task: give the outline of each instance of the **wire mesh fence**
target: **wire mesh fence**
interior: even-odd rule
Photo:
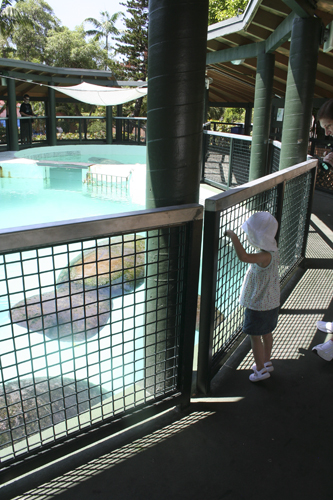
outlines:
[[[188,316],[187,285],[193,288],[192,277],[186,266],[199,267],[199,251],[196,264],[188,257],[191,246],[200,247],[200,241],[192,241],[191,219],[160,227],[136,230],[129,233],[86,238],[74,241],[43,245],[4,252],[0,256],[0,464],[5,466],[79,434],[175,395],[184,394],[180,373],[182,369],[182,380],[186,379],[180,360],[185,343],[194,344],[196,294],[193,295],[193,320],[192,339],[184,338],[184,325]],[[78,231],[72,223],[72,232]],[[146,217],[141,214],[141,223]]]
[[[271,152],[271,156],[270,167],[269,169],[271,174],[272,173],[279,171],[280,158],[281,150],[281,145],[282,144],[277,141],[273,141]]]
[[[233,246],[229,239],[223,236],[226,229],[232,229],[238,233],[240,240],[247,252],[252,252],[252,247],[248,242],[245,234],[241,229],[242,223],[253,213],[259,211],[267,211],[276,217],[277,201],[277,188],[275,187],[268,191],[249,198],[246,200],[221,212],[219,219],[219,249],[217,267],[217,275],[215,301],[215,317],[218,310],[221,320],[215,327],[213,336],[212,353],[213,359],[223,346],[224,348],[233,342],[233,338],[239,331],[242,325],[243,317],[243,308],[238,304],[238,300],[247,266],[235,257]]]
[[[220,133],[214,132],[204,131],[205,144],[204,149],[204,169],[203,176],[205,180],[208,180],[227,188],[240,185],[249,181],[249,172],[251,148],[251,137],[244,136],[240,137],[235,134]]]
[[[229,238],[224,237],[225,229],[232,229],[238,236],[245,249],[249,252],[254,251],[246,240],[246,236],[241,227],[243,222],[255,212],[262,211],[270,212],[279,222],[278,240],[280,253],[280,264],[279,271],[281,285],[285,282],[305,255],[305,250],[316,167],[316,161],[306,163],[305,167],[293,167],[281,173],[272,174],[264,179],[259,179],[249,187],[243,186],[243,191],[227,191],[211,200],[206,200],[204,228],[210,236],[204,234],[204,249],[202,271],[202,301],[200,323],[198,377],[198,387],[200,392],[207,392],[211,378],[217,371],[223,358],[230,352],[242,333],[244,308],[239,305],[239,297],[247,266],[238,259]]]
[[[245,184],[249,181],[252,136],[240,136],[236,134],[230,134],[204,130],[204,150],[203,173],[203,179],[207,182],[218,185],[222,188],[230,188]],[[281,143],[277,141],[273,141],[273,143],[269,144],[270,148],[269,156],[268,173],[273,173],[279,170],[281,147]]]

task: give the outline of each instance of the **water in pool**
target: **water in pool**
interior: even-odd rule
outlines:
[[[95,147],[87,151],[90,146],[81,147],[82,151],[63,151],[64,147],[48,148],[53,151],[45,152],[46,148],[41,148],[35,151],[26,153],[29,159],[18,158],[8,161],[1,162],[0,194],[2,214],[0,229],[47,223],[141,210],[145,208],[145,165],[139,162],[145,158],[145,147],[127,147],[131,152],[122,158],[127,163],[120,163],[121,154],[126,152],[123,146],[111,146],[108,153],[104,147],[101,152]],[[65,153],[72,160],[64,165],[58,161]],[[82,166],[86,157],[95,160]],[[19,152],[21,158],[24,152]]]
[[[113,297],[109,315],[94,334],[85,340],[78,338],[73,346],[67,339],[55,338],[45,330],[34,331],[12,321],[9,312],[21,298],[27,300],[35,294],[40,285],[33,261],[24,263],[26,273],[24,294],[21,279],[11,279],[10,291],[5,279],[22,275],[21,262],[16,262],[13,254],[14,261],[7,265],[5,274],[4,258],[0,255],[0,352],[1,362],[0,385],[15,383],[19,379],[28,382],[32,376],[44,380],[62,377],[64,368],[63,363],[66,358],[68,374],[74,385],[79,381],[92,384],[108,394],[122,392],[125,384],[133,384],[144,377],[144,330],[137,317],[144,314],[144,285],[130,293],[119,297]],[[109,156],[105,148],[91,149],[84,155],[67,155],[63,148],[58,148],[67,166],[51,163],[61,160],[61,156],[51,156],[38,150],[26,153],[30,158],[22,157],[5,161],[0,160],[0,199],[2,216],[0,226],[4,233],[9,228],[128,212],[145,208],[145,147],[140,148],[140,154],[135,155],[135,149],[127,148],[130,152],[125,156],[111,147]],[[38,269],[42,273],[43,285],[47,291],[53,287],[59,269],[54,272],[43,272],[43,258],[38,256]],[[136,359],[123,366],[123,342],[127,346],[135,341]],[[105,352],[110,346],[111,336],[113,344],[112,356],[100,363],[99,350]],[[14,343],[20,346],[20,363],[16,357]],[[58,266],[65,268],[68,264],[65,256]],[[89,353],[90,366],[86,366],[86,357]],[[126,331],[122,330],[126,319]],[[40,156],[33,158],[33,153]]]
[[[45,161],[74,162],[93,164],[134,164],[138,163],[142,164],[146,163],[146,146],[106,145],[85,145],[83,146],[77,145],[75,146],[64,146],[39,148],[34,150],[26,150],[18,152],[14,155],[18,158],[26,158],[41,162]]]

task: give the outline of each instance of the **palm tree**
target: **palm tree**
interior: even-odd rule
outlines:
[[[22,25],[31,23],[31,21],[28,17],[24,15],[18,10],[17,6],[13,6],[11,0],[1,0],[0,7],[0,44],[2,51],[3,58],[5,56],[6,48],[5,48],[8,43],[8,39],[12,33],[16,25]]]
[[[19,21],[22,16],[15,6],[13,6],[11,0],[1,0],[0,9],[0,35],[3,37],[9,36],[12,31],[15,24]]]
[[[109,37],[116,38],[121,32],[116,28],[115,24],[120,16],[124,16],[122,12],[118,12],[110,16],[108,12],[104,11],[100,13],[101,17],[101,22],[94,18],[89,18],[85,19],[85,22],[88,22],[95,26],[95,30],[88,30],[85,32],[89,35],[94,36],[94,39],[98,41],[102,38],[105,38],[105,49],[108,57],[109,53]]]

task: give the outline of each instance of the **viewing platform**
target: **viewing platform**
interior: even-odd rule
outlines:
[[[273,500],[292,498],[329,500],[331,496],[332,437],[329,432],[327,422],[333,410],[332,390],[333,378],[333,363],[326,362],[312,352],[312,347],[326,340],[326,335],[316,329],[316,321],[321,320],[331,321],[333,317],[332,287],[333,199],[331,195],[316,190],[314,199],[305,264],[295,275],[283,291],[280,318],[274,337],[273,356],[275,370],[269,379],[253,385],[248,379],[253,361],[248,339],[245,339],[212,381],[210,394],[204,398],[193,393],[190,407],[185,411],[174,409],[106,439],[0,488],[1,499],[29,500],[42,499],[76,500],[81,498],[126,500],[133,497],[137,500],[152,499],[251,499],[263,497]]]

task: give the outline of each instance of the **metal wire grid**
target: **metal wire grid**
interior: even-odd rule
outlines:
[[[128,200],[130,195],[129,184],[130,174],[126,176],[114,175],[110,175],[97,173],[93,173],[89,172],[86,179],[87,185],[87,192],[92,196],[97,198],[117,200],[117,201],[124,200]]]
[[[259,194],[248,199],[223,211],[220,213],[219,244],[215,303],[215,317],[212,347],[212,357],[225,350],[241,332],[241,328],[243,321],[243,310],[238,301],[243,281],[248,265],[240,261],[237,257],[229,238],[224,238],[224,233],[226,229],[232,229],[239,237],[241,242],[248,252],[252,252],[253,248],[248,243],[244,232],[241,228],[242,225],[252,213],[259,211],[267,211],[276,217],[277,201],[277,187]]]
[[[229,184],[229,171],[230,151],[231,139],[228,137],[206,134],[207,143],[204,174],[205,178],[226,186]]]
[[[232,138],[227,136],[206,134],[205,136],[207,141],[205,161],[204,177],[207,179],[227,187],[240,185],[248,182],[250,161],[251,141],[243,139]]]
[[[251,141],[240,139],[233,139],[232,158],[231,164],[232,168],[232,174],[231,185],[236,186],[244,184],[249,181],[250,155],[251,155]]]
[[[14,458],[137,407],[177,386],[179,344],[182,304],[180,295],[183,288],[186,227],[182,226],[146,232],[61,245],[0,255],[0,458],[3,463]],[[155,320],[147,321],[146,309],[147,297],[151,314],[155,314]],[[175,292],[171,298],[167,294],[171,279]],[[163,266],[163,281],[160,277],[160,266]]]
[[[303,175],[290,180],[286,183],[280,229],[279,245],[280,251],[280,280],[282,281],[297,264],[302,257],[303,246],[306,233],[311,185],[312,187],[312,173],[308,172]]]
[[[272,153],[271,166],[270,173],[273,173],[279,171],[279,167],[280,159],[281,149],[273,145],[272,148]]]
[[[320,161],[318,168],[317,176],[316,181],[316,187],[319,188],[323,189],[326,191],[332,192],[333,190],[333,167],[329,164],[322,164]]]
[[[146,309],[146,348],[145,352],[147,397],[155,397],[176,388],[178,380],[178,365],[181,324],[182,318],[181,314],[184,284],[185,248],[186,231],[184,226],[180,228],[170,228],[166,230],[159,230],[157,235],[151,232],[148,241],[148,249]]]

